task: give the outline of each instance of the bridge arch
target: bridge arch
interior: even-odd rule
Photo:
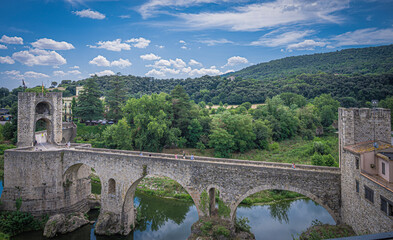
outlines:
[[[41,117],[37,119],[34,124],[33,139],[33,143],[35,139],[38,143],[42,143],[47,142],[49,143],[53,142],[53,125],[51,120],[45,117]],[[46,136],[38,136],[38,140],[36,134],[37,123],[41,121],[46,123],[45,124]]]
[[[235,220],[236,216],[236,212],[237,208],[242,201],[247,197],[261,191],[268,190],[283,190],[295,192],[303,195],[309,198],[317,203],[327,210],[328,212],[332,217],[336,223],[339,223],[340,218],[337,212],[334,211],[318,197],[312,193],[310,191],[299,188],[293,186],[283,185],[262,185],[251,189],[241,196],[231,207],[231,212],[230,216],[233,221]]]
[[[41,114],[50,115],[52,111],[53,108],[52,107],[50,103],[46,101],[41,101],[37,103],[35,107],[35,113],[37,114]]]
[[[159,174],[161,175],[153,174],[149,174],[147,175],[139,178],[131,184],[131,185],[128,189],[125,196],[122,208],[122,226],[131,226],[135,227],[135,224],[134,219],[135,221],[134,202],[135,194],[137,187],[142,180],[143,178],[150,177],[165,177],[170,178],[170,179],[175,181],[182,186],[185,190],[191,197],[195,206],[197,210],[199,217],[201,213],[198,206],[199,200],[199,195],[195,196],[197,195],[192,194],[192,190],[189,188],[187,186],[184,182],[175,178],[169,174]]]

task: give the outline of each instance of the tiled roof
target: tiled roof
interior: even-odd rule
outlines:
[[[375,150],[378,151],[386,149],[393,148],[393,146],[388,143],[383,142],[379,141],[376,141],[378,145],[378,148],[375,148],[374,145],[374,141],[366,141],[368,142],[363,142],[352,145],[346,146],[345,145],[344,149],[353,153],[361,154],[362,153],[370,152]]]

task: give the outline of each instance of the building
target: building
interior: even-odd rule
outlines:
[[[386,109],[382,109],[350,108],[351,109],[339,108],[339,147],[341,175],[341,186],[342,200],[341,213],[343,222],[352,226],[357,234],[361,234],[393,231],[393,147],[391,144],[391,132],[390,111]]]

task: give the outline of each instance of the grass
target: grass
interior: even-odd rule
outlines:
[[[304,240],[317,240],[335,238],[340,238],[345,237],[356,236],[356,234],[350,226],[346,225],[334,225],[324,224],[318,223],[320,224],[314,225],[312,226],[300,235],[299,238],[295,238],[293,239]]]

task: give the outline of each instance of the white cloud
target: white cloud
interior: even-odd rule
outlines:
[[[165,73],[162,72],[158,70],[154,69],[151,70],[145,74],[146,76],[153,77],[159,77],[157,78],[161,77],[165,77]]]
[[[147,67],[160,68],[172,67],[177,68],[183,68],[187,65],[182,59],[176,58],[175,60],[169,59],[171,60],[160,59],[162,60],[157,61],[152,65],[147,65]]]
[[[164,47],[163,45],[157,45],[155,46],[161,49],[165,48]]]
[[[8,56],[2,57],[0,55],[0,63],[9,64],[14,64],[15,62],[12,58]]]
[[[73,11],[74,14],[79,16],[81,17],[94,19],[98,19],[100,20],[105,19],[106,16],[103,14],[97,11],[93,11],[89,9],[84,9],[86,10],[78,11]]]
[[[111,66],[122,68],[128,67],[132,65],[132,64],[128,59],[124,59],[120,58],[119,60],[112,61]]]
[[[150,61],[154,60],[158,60],[162,58],[152,53],[149,54],[141,55],[140,58],[144,60],[148,60]]]
[[[132,17],[129,15],[120,15],[119,17],[123,19],[128,19]]]
[[[8,44],[23,44],[23,38],[19,37],[9,37],[5,35],[4,34],[0,40],[0,42]]]
[[[393,43],[393,28],[382,29],[370,28],[360,29],[352,32],[348,32],[337,36],[332,38],[331,40],[337,42],[333,45],[338,46],[347,46],[364,45],[387,44]]]
[[[234,56],[232,57],[227,59],[227,63],[223,66],[221,67],[223,68],[229,66],[233,66],[241,64],[247,64],[248,62],[248,60],[246,58],[238,56]]]
[[[121,39],[115,39],[117,40],[109,41],[99,41],[97,44],[98,46],[87,45],[91,48],[100,48],[112,51],[130,50],[131,48],[131,46],[129,44],[121,42]]]
[[[0,49],[7,49],[7,46],[0,44]]]
[[[41,38],[43,39],[40,39],[35,42],[31,43],[32,46],[36,48],[42,49],[59,50],[67,50],[74,49],[74,46],[71,44],[64,41],[58,42],[54,40],[46,38]]]
[[[133,46],[137,48],[145,48],[149,45],[151,41],[147,39],[141,37],[139,38],[133,38],[126,41],[124,42],[130,43],[134,43]]]
[[[147,18],[158,12],[160,8],[165,7],[172,7],[172,6],[177,8],[180,7],[186,7],[200,4],[205,3],[216,3],[221,1],[225,2],[230,0],[150,0],[141,6],[138,10],[138,11],[142,16],[143,18]]]
[[[191,66],[201,66],[203,65],[199,62],[193,59],[191,59],[188,64]]]
[[[112,71],[110,70],[105,70],[103,71],[90,74],[91,76],[95,75],[99,76],[114,75],[116,74]]]
[[[212,66],[209,68],[194,69],[188,73],[190,76],[194,76],[199,75],[197,76],[209,75],[216,76],[214,75],[219,75],[223,74],[220,70],[216,69],[216,67],[214,66]]]
[[[67,72],[61,71],[54,71],[53,74],[55,76],[63,76],[71,74],[76,75],[78,75],[82,73],[78,70],[72,70]]]
[[[327,45],[327,43],[325,42],[320,42],[312,40],[304,40],[303,42],[291,44],[288,45],[287,50],[314,50],[316,46],[317,47],[323,47]]]
[[[10,71],[6,71],[1,73],[9,76],[10,78],[15,79],[36,78],[48,78],[49,76],[45,74],[32,71],[28,71],[23,74],[20,73],[20,71],[12,70]]]
[[[187,43],[183,40],[179,40],[179,43],[184,44],[185,44]]]
[[[295,31],[287,32],[280,34],[274,34],[277,32],[272,32],[264,35],[258,41],[254,41],[249,45],[258,46],[263,46],[274,47],[286,45],[300,40],[309,35],[313,33],[313,31],[307,30],[305,31]]]
[[[186,50],[188,48],[185,46],[183,46],[180,48]]]
[[[37,49],[31,49],[27,51],[25,51],[15,52],[12,56],[13,59],[21,63],[29,66],[40,65],[47,65],[56,66],[65,64],[68,62],[61,55],[54,51],[50,51]]]
[[[213,46],[215,45],[222,44],[233,43],[233,42],[226,39],[222,39],[216,40],[210,39],[208,40],[200,40],[199,42],[206,44],[209,46]]]
[[[79,66],[75,66],[77,65],[74,66],[69,68],[74,69],[79,69]]]
[[[89,64],[93,64],[94,65],[107,67],[110,66],[110,62],[103,56],[99,55],[93,59],[90,62],[89,60]]]
[[[337,16],[336,12],[344,9],[349,8],[349,0],[332,0],[328,1],[310,0],[276,0],[266,2],[250,4],[234,8],[231,10],[218,12],[186,13],[178,14],[188,27],[201,29],[212,28],[218,28],[229,29],[233,31],[258,31],[262,29],[286,25],[303,23],[305,24],[323,22],[329,22],[338,23],[342,21],[341,17]],[[162,1],[156,0],[157,3]]]
[[[98,55],[98,56],[91,60],[89,63],[95,65],[105,67],[113,66],[122,68],[127,67],[132,65],[132,64],[128,59],[124,59],[120,58],[121,59],[117,60],[111,62],[104,57],[105,56]]]

